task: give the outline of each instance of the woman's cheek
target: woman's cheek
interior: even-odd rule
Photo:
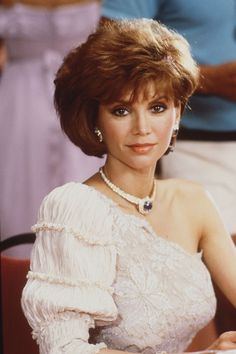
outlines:
[[[159,141],[170,141],[173,131],[173,122],[172,120],[168,120],[163,122],[157,127],[156,128],[156,132]]]

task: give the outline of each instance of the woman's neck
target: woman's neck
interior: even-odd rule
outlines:
[[[148,197],[152,192],[154,183],[155,175],[155,167],[150,168],[143,170],[134,169],[130,167],[120,163],[112,163],[111,161],[107,160],[104,166],[103,171],[106,177],[115,185],[125,192],[140,198]]]

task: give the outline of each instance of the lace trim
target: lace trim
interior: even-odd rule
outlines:
[[[108,292],[111,294],[115,293],[114,292],[114,288],[113,287],[109,287],[105,285],[100,282],[93,282],[93,283],[90,281],[85,279],[81,279],[76,281],[71,280],[67,278],[63,278],[52,275],[47,274],[38,272],[29,271],[27,275],[27,279],[35,279],[50,282],[48,283],[67,285],[73,287],[80,287],[81,285],[89,287],[94,287],[99,288]]]
[[[101,239],[103,238],[95,239],[91,238],[81,235],[79,231],[67,226],[63,224],[59,224],[43,222],[42,223],[38,223],[32,226],[31,230],[36,233],[40,231],[53,231],[60,232],[64,231],[66,233],[71,234],[75,237],[79,239],[87,242],[87,243],[100,245],[105,246],[109,246],[115,244],[106,240]]]

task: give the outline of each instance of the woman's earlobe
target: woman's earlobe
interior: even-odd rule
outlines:
[[[179,120],[177,121],[176,122],[173,127],[173,132],[172,136],[176,136],[179,130]]]
[[[98,127],[95,127],[94,132],[97,136],[100,143],[103,142],[103,137],[101,132]]]
[[[176,139],[179,131],[179,120],[177,120],[174,125],[173,128],[171,140],[168,148],[164,155],[170,154],[169,153],[174,151]]]

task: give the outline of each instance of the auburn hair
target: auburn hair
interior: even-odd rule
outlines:
[[[101,157],[106,153],[106,147],[104,143],[100,143],[94,132],[96,126],[99,105],[114,102],[130,89],[132,93],[132,100],[135,100],[141,89],[145,88],[148,82],[154,81],[157,87],[167,87],[169,92],[177,102],[181,104],[183,110],[189,98],[197,87],[199,73],[198,68],[191,55],[188,42],[179,34],[153,19],[135,19],[133,20],[118,20],[101,23],[95,32],[88,37],[87,41],[71,51],[65,58],[56,75],[55,81],[55,93],[54,98],[55,106],[59,116],[62,129],[73,143],[80,148],[85,154]]]

